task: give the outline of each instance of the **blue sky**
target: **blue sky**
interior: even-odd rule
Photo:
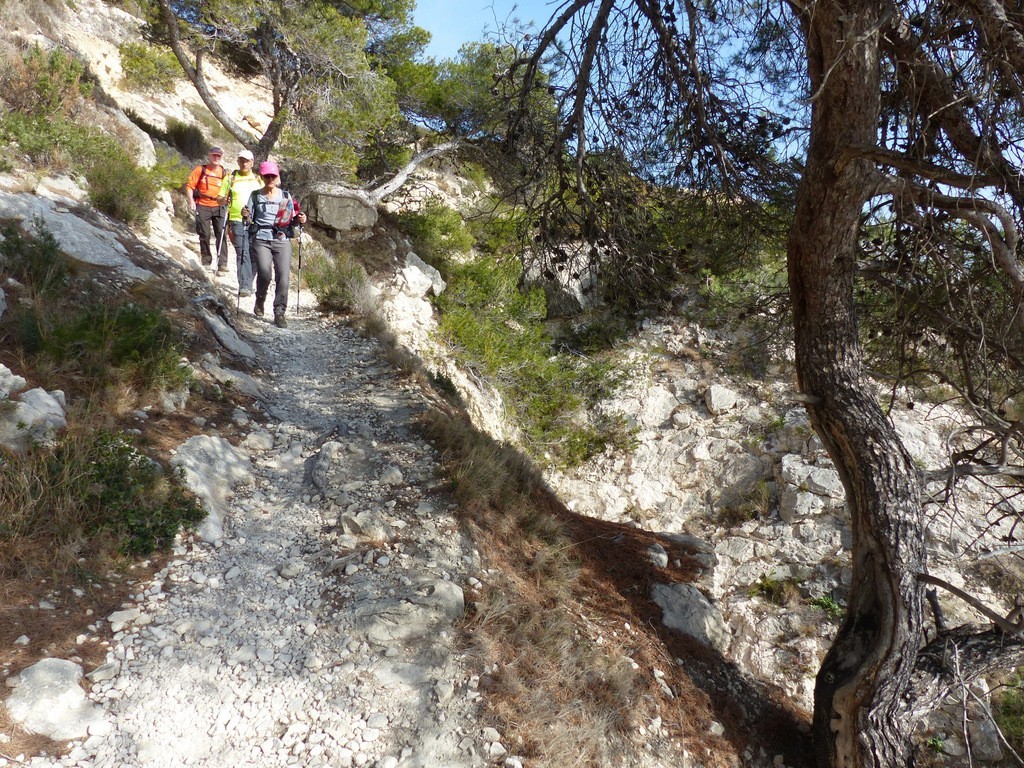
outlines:
[[[431,33],[432,41],[425,53],[436,58],[452,58],[463,43],[482,40],[485,29],[492,32],[515,17],[523,21],[534,21],[537,28],[543,26],[559,3],[546,0],[458,0],[416,0],[415,23]]]

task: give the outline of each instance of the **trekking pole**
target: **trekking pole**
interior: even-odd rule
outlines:
[[[302,230],[302,225],[296,225],[296,237],[297,241],[296,248],[298,264],[297,290],[296,305],[296,314],[298,314],[300,308],[301,290],[302,258],[301,244]]]
[[[229,209],[225,205],[224,210],[224,214],[222,222],[222,230],[218,239],[217,248],[215,255],[216,261],[215,273],[220,271],[220,252],[222,247],[224,247],[228,226],[228,221]]]

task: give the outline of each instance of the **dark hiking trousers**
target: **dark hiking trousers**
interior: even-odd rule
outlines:
[[[224,225],[224,213],[222,208],[201,205],[196,207],[196,230],[199,237],[201,254],[201,261],[204,266],[212,266],[212,259],[211,242],[213,247],[220,246],[217,261],[217,270],[227,269],[227,247],[222,236]]]

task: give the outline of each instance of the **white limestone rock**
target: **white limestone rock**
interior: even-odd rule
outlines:
[[[58,432],[67,426],[62,391],[47,392],[39,387],[22,393],[17,400],[0,401],[0,445],[17,452],[24,452],[33,442],[46,445],[52,444]]]
[[[263,390],[258,381],[248,374],[235,370],[221,367],[208,360],[203,362],[202,367],[212,376],[214,380],[232,390],[256,398],[263,398]]]
[[[87,699],[80,683],[83,676],[82,668],[73,662],[54,658],[47,658],[23,670],[7,682],[15,688],[5,703],[10,716],[27,730],[57,740],[79,739],[88,736],[90,728],[99,726],[104,720],[103,709]]]
[[[211,543],[223,538],[224,517],[229,509],[228,498],[231,491],[238,484],[252,484],[252,470],[248,457],[223,438],[206,435],[199,435],[188,439],[178,448],[171,464],[183,470],[186,484],[197,495],[207,512],[207,516],[197,531],[203,540]]]
[[[411,296],[419,298],[424,296],[433,289],[433,281],[430,276],[420,269],[418,265],[410,263],[403,268],[400,273],[402,290]]]
[[[406,254],[406,269],[415,269],[429,278],[431,283],[430,290],[434,296],[438,296],[445,290],[447,286],[440,273],[437,269],[429,265],[413,252]]]
[[[134,264],[129,257],[127,249],[122,245],[113,229],[104,228],[83,219],[51,200],[33,195],[0,191],[0,217],[21,220],[25,228],[38,235],[38,222],[42,222],[55,238],[61,250],[74,260],[90,265],[114,268],[122,277],[135,281],[144,281],[154,277],[153,273]]]
[[[257,355],[251,345],[241,339],[235,329],[219,316],[203,308],[201,312],[202,318],[221,345],[230,352],[250,364],[255,364]]]
[[[663,610],[662,621],[667,627],[697,640],[724,654],[728,651],[731,639],[729,630],[719,609],[708,600],[697,588],[689,584],[678,583],[669,585],[656,583],[652,589],[652,598]]]
[[[711,414],[715,416],[723,414],[733,409],[737,405],[738,397],[736,393],[726,387],[716,384],[710,386],[705,393],[704,400],[706,406]]]
[[[27,383],[23,377],[15,374],[8,368],[0,363],[0,399],[6,398],[10,397],[12,393],[17,393],[24,389]]]
[[[306,202],[305,209],[311,220],[337,232],[352,234],[372,234],[372,228],[377,224],[378,216],[376,208],[367,205],[347,194],[346,189],[338,185],[323,183],[315,185]]]

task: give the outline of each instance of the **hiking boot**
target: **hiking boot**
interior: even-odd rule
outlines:
[[[282,328],[287,328],[287,322],[284,313],[275,313],[274,322],[277,327]]]
[[[263,317],[264,313],[264,307],[263,302],[257,301],[254,307],[254,315],[257,317]]]
[[[251,290],[242,288],[239,292],[239,297],[246,298],[252,296],[253,292]]]

